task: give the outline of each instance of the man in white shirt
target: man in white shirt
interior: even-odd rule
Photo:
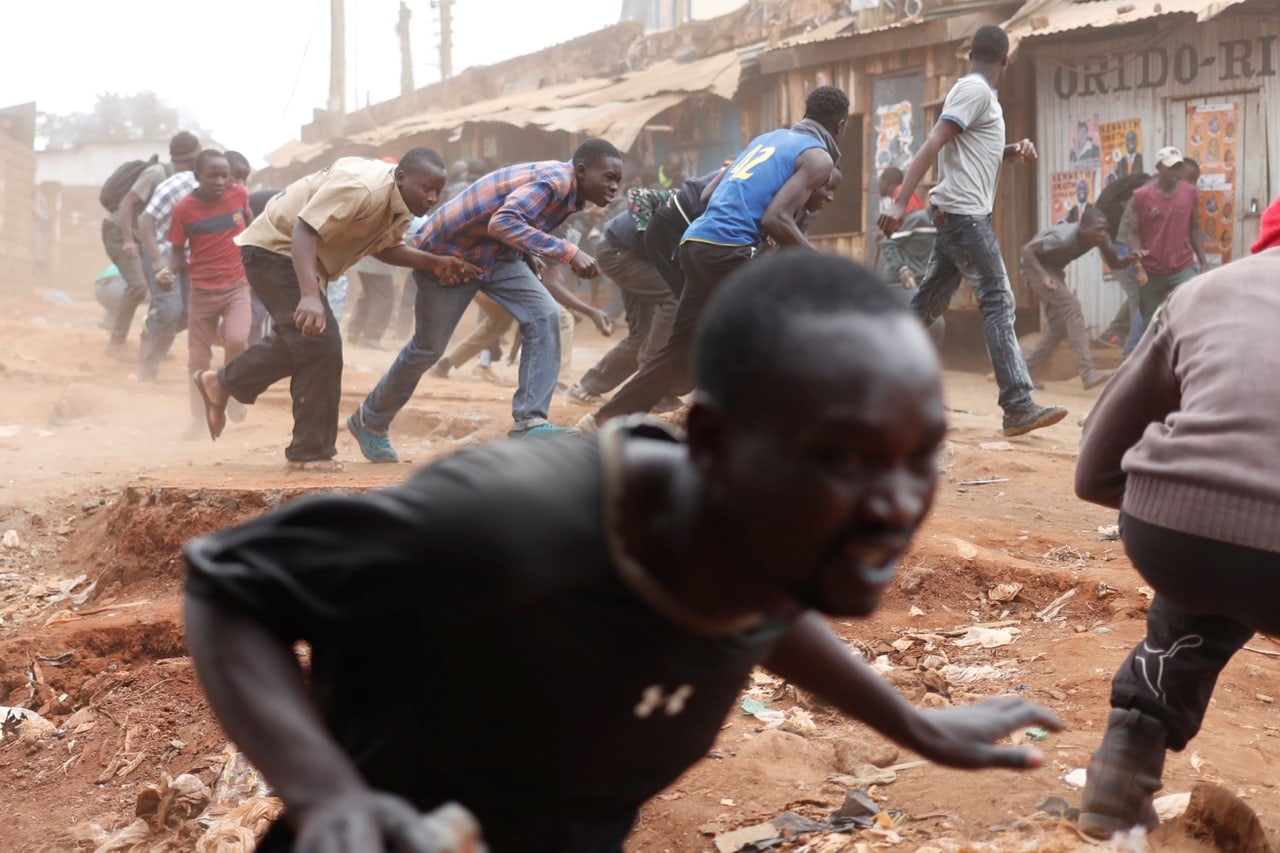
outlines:
[[[908,201],[931,164],[938,162],[940,179],[930,195],[928,212],[938,230],[928,271],[912,298],[912,307],[927,327],[943,315],[962,279],[967,279],[974,291],[983,320],[984,335],[999,389],[999,403],[1004,412],[1003,431],[1006,436],[1019,435],[1060,422],[1068,413],[1062,407],[1040,407],[1031,397],[1033,385],[1014,331],[1014,299],[991,219],[999,170],[1005,158],[1027,163],[1036,160],[1035,146],[1028,138],[1006,145],[1004,116],[995,89],[1008,64],[1008,36],[998,25],[984,25],[973,35],[970,72],[954,84],[942,107],[940,119],[909,164],[898,196],[877,221],[886,237],[896,233],[902,225]]]

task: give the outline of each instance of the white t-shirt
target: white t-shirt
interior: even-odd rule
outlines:
[[[930,201],[944,212],[980,216],[989,214],[993,208],[996,186],[1005,146],[1005,123],[996,90],[991,87],[985,77],[975,72],[960,79],[952,88],[943,104],[940,119],[950,121],[959,126],[961,133],[940,151],[939,162],[940,181],[930,193]]]

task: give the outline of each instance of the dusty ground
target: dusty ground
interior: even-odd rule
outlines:
[[[400,480],[410,467],[366,465],[345,431],[338,440],[345,473],[321,476],[286,473],[281,452],[289,429],[286,389],[275,388],[217,443],[182,438],[190,419],[183,357],[166,363],[159,384],[138,384],[125,366],[99,357],[104,341],[93,304],[0,301],[0,531],[15,531],[0,549],[0,704],[35,709],[51,726],[25,725],[0,739],[0,779],[6,792],[0,820],[0,850],[241,849],[198,842],[208,818],[252,796],[252,784],[216,784],[226,762],[226,740],[210,719],[184,651],[178,603],[179,546],[191,536],[252,515],[302,492],[328,488],[362,489]],[[1080,421],[1093,400],[1072,378],[1050,383],[1040,401],[1067,405],[1072,415],[1059,426],[1006,442],[1000,437],[994,385],[978,374],[947,374],[951,429],[937,508],[907,558],[883,609],[869,620],[836,624],[850,644],[889,667],[888,674],[920,704],[937,705],[1013,691],[1054,708],[1070,728],[1041,742],[1049,760],[1040,771],[968,774],[925,766],[779,683],[761,677],[748,692],[785,716],[779,729],[744,713],[733,712],[713,753],[646,808],[629,848],[639,851],[713,851],[715,836],[793,810],[822,822],[841,802],[863,765],[907,765],[871,793],[895,821],[879,830],[805,835],[809,850],[1070,850],[1087,848],[1067,823],[1037,812],[1037,803],[1052,795],[1080,803],[1062,776],[1084,765],[1101,735],[1111,672],[1142,634],[1146,599],[1117,542],[1099,540],[1099,527],[1115,522],[1110,512],[1075,501],[1069,490]],[[1261,637],[1228,668],[1219,685],[1202,736],[1167,763],[1166,791],[1182,793],[1207,780],[1244,799],[1271,835],[1280,825],[1276,780],[1280,647]],[[466,368],[447,381],[427,379],[395,426],[401,455],[416,463],[506,431],[510,390],[471,380]],[[377,381],[392,354],[350,348],[344,380],[344,414]],[[223,797],[202,824],[188,819],[204,810],[154,786],[188,772]],[[1146,841],[1150,850],[1244,850],[1237,839],[1199,847],[1172,821]],[[959,631],[991,621],[1013,629],[1012,642],[989,649],[954,645]],[[584,333],[578,340],[573,376],[580,374],[607,345]],[[552,418],[572,424],[585,410],[558,396]],[[1048,622],[1035,614],[1070,590],[1075,593]]]

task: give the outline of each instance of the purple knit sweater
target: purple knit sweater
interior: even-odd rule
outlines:
[[[1084,426],[1075,480],[1076,493],[1085,500],[1117,508],[1142,521],[1211,539],[1280,553],[1280,247],[1206,273],[1179,288],[1159,315],[1157,324],[1105,388]]]

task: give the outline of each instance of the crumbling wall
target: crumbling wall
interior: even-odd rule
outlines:
[[[33,287],[35,251],[36,211],[34,135],[35,105],[31,103],[0,110],[0,259],[0,296],[16,296],[28,293]]]

